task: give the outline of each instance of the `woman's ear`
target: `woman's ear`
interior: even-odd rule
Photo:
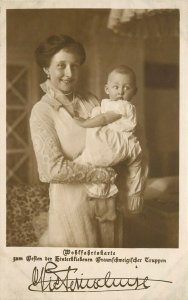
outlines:
[[[47,78],[51,78],[50,77],[49,69],[45,67],[43,69],[44,73],[45,72],[47,76]]]
[[[109,95],[109,91],[107,83],[104,88],[105,93],[108,95]]]

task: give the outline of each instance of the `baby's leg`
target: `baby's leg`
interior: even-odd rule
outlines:
[[[128,166],[127,167],[127,176],[126,180],[127,188],[127,208],[130,212],[134,213],[138,213],[141,212],[143,205],[143,194],[145,186],[145,182],[147,177],[147,169],[146,171],[147,166],[144,166],[142,160],[142,156],[141,154],[134,160],[129,162]]]
[[[100,221],[98,222],[113,221],[116,219],[116,210],[115,201],[115,197],[108,197],[110,198],[100,199],[91,199],[95,201],[95,206],[96,218]]]

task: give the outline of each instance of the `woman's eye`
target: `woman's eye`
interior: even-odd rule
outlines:
[[[57,65],[58,69],[64,69],[65,68],[65,64],[59,64]]]
[[[77,68],[78,70],[79,66],[78,64],[74,64],[72,67],[72,69],[76,70]]]
[[[69,66],[71,69],[72,70],[76,70],[80,67],[79,66],[78,64],[76,64]],[[65,69],[67,67],[66,64],[58,64],[57,67],[59,69]]]

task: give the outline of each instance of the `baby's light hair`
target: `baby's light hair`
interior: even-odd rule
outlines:
[[[120,65],[114,68],[108,73],[108,77],[107,79],[109,80],[110,75],[115,72],[117,73],[124,74],[131,76],[133,81],[134,81],[135,85],[136,83],[136,77],[135,73],[131,68],[126,65]]]

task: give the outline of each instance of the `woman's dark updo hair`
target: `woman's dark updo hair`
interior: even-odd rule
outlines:
[[[53,56],[62,49],[66,50],[65,51],[77,54],[80,58],[80,64],[84,64],[86,57],[85,51],[81,43],[78,42],[73,39],[69,36],[61,34],[58,35],[53,35],[49,37],[43,42],[39,45],[35,51],[35,55],[37,64],[42,68],[51,66],[50,65],[50,63]]]

